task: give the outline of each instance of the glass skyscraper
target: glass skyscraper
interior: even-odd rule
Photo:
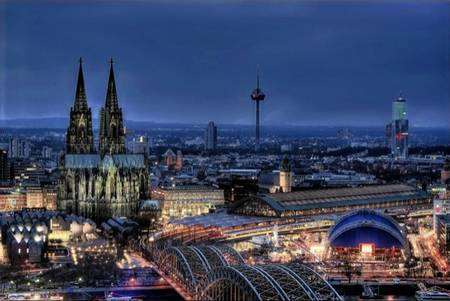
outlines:
[[[391,151],[392,155],[396,158],[406,158],[408,155],[408,146],[409,126],[409,122],[407,118],[406,99],[401,96],[393,101],[392,108],[392,124],[391,129],[392,133],[391,138]]]

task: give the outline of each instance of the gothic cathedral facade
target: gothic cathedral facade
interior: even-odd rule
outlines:
[[[70,120],[66,138],[66,151],[61,161],[60,168],[61,173],[58,192],[58,209],[66,212],[84,216],[97,221],[101,221],[113,216],[124,216],[131,217],[137,214],[140,202],[148,197],[149,189],[149,178],[147,166],[147,159],[145,154],[127,154],[125,143],[125,131],[121,107],[119,106],[112,59],[111,63],[105,104],[100,110],[99,144],[98,151],[95,149],[92,125],[92,115],[91,110],[88,106],[81,59],[80,60],[76,92],[74,104],[70,112]]]

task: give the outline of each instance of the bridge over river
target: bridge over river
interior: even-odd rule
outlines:
[[[160,249],[154,248],[145,252],[156,270],[185,300],[254,301],[252,300],[267,301],[285,301],[294,300],[298,301],[313,300],[344,300],[322,275],[309,266],[301,263],[256,265],[247,265],[239,253],[231,247],[224,245],[192,245],[190,246],[171,246]]]

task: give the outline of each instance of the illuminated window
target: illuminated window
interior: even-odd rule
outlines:
[[[364,255],[372,255],[374,250],[374,244],[366,243],[362,243],[360,246],[361,253]]]

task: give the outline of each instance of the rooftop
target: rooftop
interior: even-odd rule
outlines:
[[[362,243],[374,243],[378,247],[386,248],[397,247],[407,247],[406,236],[403,234],[399,225],[395,220],[388,216],[376,211],[363,209],[363,210],[354,211],[344,216],[329,230],[329,241],[332,246],[347,247],[357,247]]]
[[[233,214],[229,214],[225,212],[218,212],[205,215],[195,216],[191,217],[187,217],[177,220],[171,221],[171,224],[178,225],[191,226],[214,227],[229,227],[242,226],[248,224],[253,224],[269,220],[268,218],[237,215]]]
[[[160,188],[161,190],[166,191],[205,191],[221,190],[215,187],[202,185],[179,185],[181,186],[170,187],[166,187]]]
[[[266,204],[275,211],[277,215],[287,211],[298,211],[324,209],[346,206],[365,206],[369,204],[375,204],[380,205],[385,203],[398,202],[402,202],[417,199],[424,199],[429,198],[429,194],[425,191],[420,190],[414,187],[406,185],[373,185],[353,188],[321,189],[300,191],[286,193],[264,194],[255,197],[258,201]],[[237,203],[231,211],[236,212],[241,207],[245,207],[245,203],[253,200],[247,199]]]
[[[140,154],[118,154],[110,156],[108,155],[103,158],[97,154],[67,154],[65,157],[65,161],[64,166],[67,168],[71,168],[75,169],[80,168],[107,168],[110,166],[114,166],[118,168],[145,168],[145,162],[144,155]]]
[[[346,200],[377,197],[381,197],[393,195],[408,195],[416,193],[417,189],[411,186],[398,184],[400,185],[378,185],[358,187],[329,189],[310,190],[290,192],[291,193],[280,193],[268,195],[268,196],[285,206],[312,203],[317,203],[318,201],[341,200]]]

